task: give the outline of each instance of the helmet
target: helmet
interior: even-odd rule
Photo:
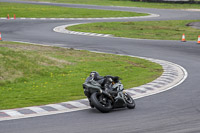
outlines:
[[[113,76],[113,81],[116,83],[120,81],[120,77],[116,76],[114,78]]]

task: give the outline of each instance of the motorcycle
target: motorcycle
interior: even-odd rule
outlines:
[[[111,89],[107,90],[103,89],[100,83],[96,81],[93,79],[89,80],[86,80],[85,84],[84,82],[83,85],[84,93],[87,97],[89,101],[91,108],[95,108],[94,107],[101,112],[104,113],[110,112],[112,109],[119,108],[124,108],[126,107],[130,109],[134,109],[135,107],[135,102],[131,96],[123,90],[124,90],[123,84],[119,81],[115,82],[112,83]]]

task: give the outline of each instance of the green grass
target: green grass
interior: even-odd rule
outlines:
[[[100,5],[115,6],[121,6],[138,7],[153,8],[157,8],[174,9],[200,9],[200,4],[185,4],[169,3],[159,3],[143,2],[135,2],[128,0],[33,0],[36,1],[43,1],[50,2],[65,3],[82,4]]]
[[[149,82],[159,77],[162,73],[162,68],[160,65],[141,59],[124,56],[120,56],[111,54],[102,54],[85,51],[53,47],[42,46],[0,41],[0,109],[4,109],[15,108],[61,102],[72,100],[80,99],[85,97],[83,93],[82,84],[91,71],[98,71],[102,75],[108,75],[119,76],[123,79],[122,82],[125,86],[127,88],[138,86]]]
[[[93,23],[77,25],[69,27],[67,27],[67,29],[75,31],[88,32],[100,33],[107,34],[111,34],[118,37],[138,38],[145,39],[149,39],[170,40],[181,40],[181,39],[183,32],[186,36],[186,40],[189,40],[196,41],[200,32],[200,30],[186,26],[186,24],[193,22],[200,21],[200,20],[171,20],[169,21],[153,21],[133,22],[109,22]]]
[[[16,17],[24,17],[31,18],[29,17],[41,18],[45,17],[46,18],[93,18],[100,17],[98,18],[105,17],[125,17],[140,16],[144,16],[149,14],[139,13],[130,12],[114,11],[99,10],[89,9],[70,8],[66,7],[50,6],[39,5],[25,4],[10,3],[0,2],[0,17],[7,17],[7,13],[8,15],[9,13],[10,17],[13,17],[15,13]]]

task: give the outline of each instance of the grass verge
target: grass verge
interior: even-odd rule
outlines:
[[[11,16],[12,18],[15,13],[16,17],[24,17],[31,18],[29,17],[40,18],[90,18],[113,17],[124,17],[141,16],[145,16],[149,14],[139,13],[130,12],[118,11],[112,11],[100,10],[90,9],[72,8],[64,7],[40,5],[26,4],[12,3],[0,2],[0,17],[7,17],[7,14],[10,14],[10,18]]]
[[[198,4],[186,4],[170,3],[164,3],[148,2],[136,2],[129,0],[33,0],[36,1],[41,1],[50,2],[65,3],[82,4],[100,5],[113,6],[120,6],[137,7],[154,8],[172,9],[200,9],[200,5]],[[24,0],[27,1],[29,0]]]
[[[111,34],[117,37],[139,38],[144,39],[150,39],[169,40],[181,40],[182,35],[184,32],[186,36],[186,40],[189,40],[196,41],[199,34],[200,34],[200,30],[190,27],[186,26],[188,23],[200,21],[200,20],[171,20],[169,21],[153,21],[133,22],[109,22],[93,23],[77,25],[69,27],[67,27],[68,30],[85,32],[100,33],[107,34]]]
[[[161,75],[163,70],[161,66],[157,64],[142,59],[134,58],[126,56],[121,56],[110,54],[104,54],[94,53],[82,50],[77,50],[54,47],[35,45],[26,44],[11,42],[5,42],[0,41],[0,109],[4,109],[15,108],[61,102],[72,100],[80,99],[85,97],[83,93],[82,84],[91,71],[98,71],[102,75],[112,75],[119,76],[123,79],[122,81],[126,88],[138,86],[149,82],[155,79]]]

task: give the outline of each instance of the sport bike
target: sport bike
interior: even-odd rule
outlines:
[[[109,89],[105,90],[99,82],[92,79],[90,80],[89,80],[84,83],[83,84],[84,93],[87,97],[89,101],[91,107],[94,108],[94,107],[101,112],[104,113],[110,112],[112,109],[117,108],[124,108],[126,107],[130,109],[134,109],[135,107],[135,102],[131,96],[127,93],[124,90],[123,84],[119,80],[111,85],[111,89]]]

